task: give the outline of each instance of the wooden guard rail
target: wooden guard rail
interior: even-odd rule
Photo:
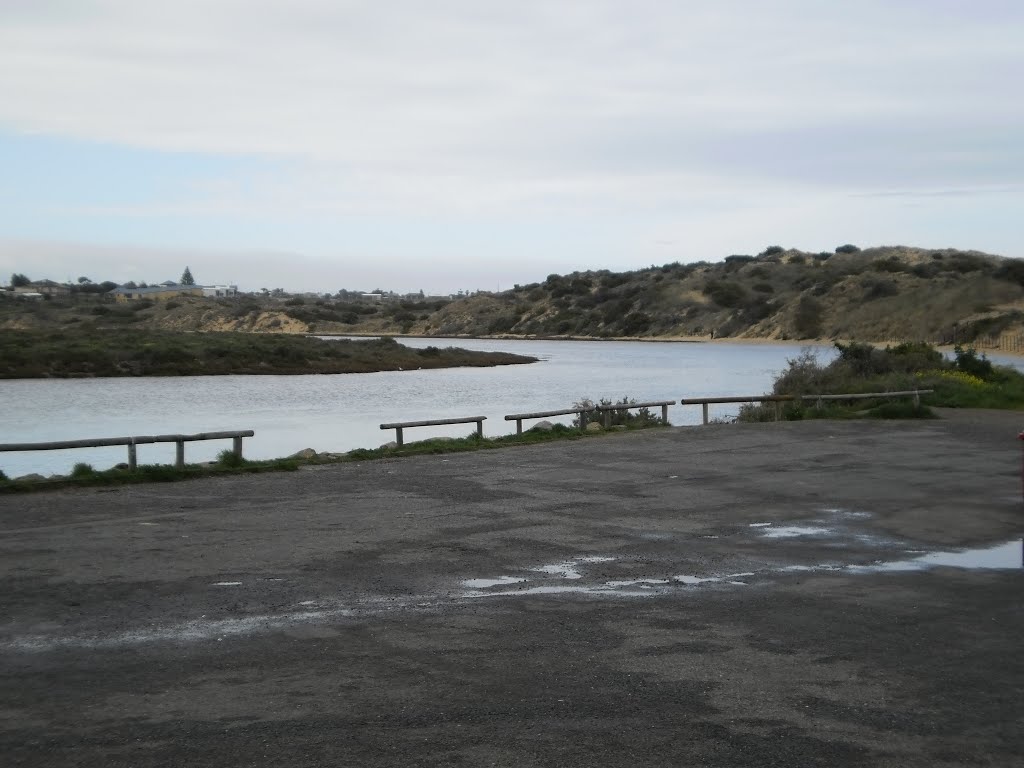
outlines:
[[[466,423],[470,423],[475,422],[477,426],[477,434],[481,439],[483,436],[483,422],[488,417],[484,416],[475,416],[471,417],[443,419],[406,422],[388,423],[380,424],[380,429],[384,430],[391,429],[396,429],[396,442],[398,447],[404,446],[403,434],[403,430],[407,428]]]
[[[218,439],[233,439],[233,452],[238,458],[242,458],[242,438],[255,436],[253,430],[232,431],[210,432],[187,435],[182,434],[166,435],[118,437],[33,443],[0,444],[0,452],[10,452],[69,449],[116,446],[123,445],[128,447],[128,463],[131,470],[137,469],[137,455],[136,446],[142,444],[165,443],[172,442],[176,443],[176,466],[179,470],[184,467],[184,443],[188,442]]]
[[[914,405],[920,405],[920,395],[933,393],[931,389],[872,393],[838,394],[792,395],[738,396],[699,398],[685,398],[680,401],[680,405],[702,405],[703,424],[707,425],[709,421],[709,404],[736,403],[764,403],[771,402],[775,403],[775,416],[778,421],[781,416],[781,403],[799,400],[804,401],[815,401],[818,408],[825,401],[887,398],[896,397],[913,397]]]
[[[557,416],[574,414],[579,417],[581,429],[585,428],[586,424],[586,411],[578,408],[547,411],[513,414],[504,416],[504,420],[509,421],[516,420],[516,434],[522,434],[522,421],[528,419],[540,419]]]

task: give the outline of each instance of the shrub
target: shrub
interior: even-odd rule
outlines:
[[[165,303],[165,309],[170,310],[176,309],[181,306],[180,302],[174,300],[170,300]]]
[[[890,280],[880,279],[873,279],[864,281],[865,293],[864,300],[871,300],[898,295],[900,291],[897,285]]]
[[[819,301],[809,296],[802,296],[797,306],[794,317],[794,329],[799,338],[815,338],[821,335],[823,308]]]
[[[9,479],[7,475],[1,470],[0,471],[0,482],[7,482]]]
[[[777,245],[773,245],[766,248],[759,256],[766,257],[775,256],[783,254],[786,250],[782,247]]]
[[[1007,259],[994,273],[994,277],[1022,286],[1024,286],[1024,260],[1014,259]]]
[[[737,283],[733,282],[712,280],[707,283],[703,289],[703,293],[708,296],[717,304],[722,307],[729,308],[734,308],[742,305],[747,298],[747,294],[744,288]]]
[[[861,249],[855,245],[851,244],[843,244],[845,245],[838,246],[835,250],[836,253],[843,254],[851,254],[860,252]]]
[[[983,354],[979,356],[973,348],[964,348],[958,345],[954,349],[955,360],[954,365],[956,369],[972,375],[984,380],[991,378],[993,374],[993,367],[991,362]]]
[[[637,401],[624,397],[616,403],[604,397],[595,403],[588,397],[575,402],[573,407],[584,412],[586,423],[605,424],[606,413],[610,413],[610,426],[643,427],[665,424],[659,416],[655,416],[648,408],[629,410],[627,409]],[[599,407],[614,406],[624,406],[609,412],[600,410]],[[575,428],[580,428],[580,421],[578,413],[572,423]]]
[[[73,478],[79,479],[92,476],[95,474],[95,470],[89,463],[75,463],[70,476]]]
[[[230,449],[226,449],[219,452],[216,460],[218,464],[224,467],[235,468],[242,466],[245,462],[245,460]]]

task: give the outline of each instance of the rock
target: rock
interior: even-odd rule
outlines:
[[[586,432],[596,432],[603,431],[602,425],[596,422],[589,422],[586,427]]]
[[[381,449],[394,449],[398,447],[397,441],[392,441],[387,443],[380,445],[379,448]]]
[[[36,473],[31,473],[15,478],[16,481],[23,482],[39,482],[44,481],[48,478],[40,474]]]
[[[547,420],[544,420],[539,422],[529,429],[532,431],[551,431],[553,428],[553,423]]]
[[[293,459],[310,460],[317,458],[317,452],[311,448],[305,448],[288,457]]]

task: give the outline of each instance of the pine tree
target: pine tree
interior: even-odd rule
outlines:
[[[195,281],[191,272],[187,265],[180,279],[180,284],[183,285],[191,286],[195,285]]]

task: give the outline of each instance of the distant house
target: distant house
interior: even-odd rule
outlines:
[[[217,285],[213,286],[202,286],[202,295],[205,297],[230,297],[237,296],[238,292],[238,285]]]
[[[161,301],[183,296],[203,296],[203,288],[199,286],[192,286],[173,284],[168,285],[164,284],[145,288],[128,288],[120,286],[111,291],[108,295],[112,295],[117,302],[127,302],[141,300]]]
[[[27,284],[29,285],[15,287],[14,292],[18,294],[38,294],[46,296],[70,296],[71,290],[68,286],[59,284],[50,280],[43,280]]]

